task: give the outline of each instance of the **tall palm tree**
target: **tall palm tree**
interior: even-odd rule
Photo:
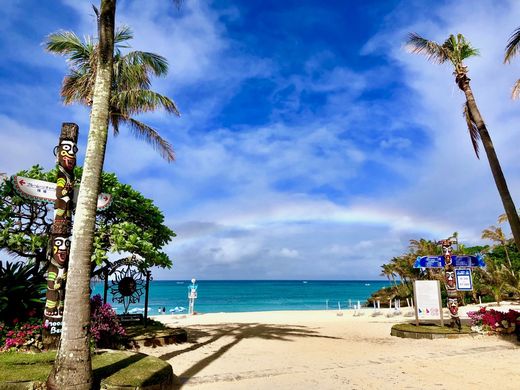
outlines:
[[[150,90],[151,83],[150,76],[165,76],[168,71],[168,64],[165,58],[157,54],[140,51],[133,51],[123,54],[121,49],[129,47],[127,42],[134,37],[130,27],[122,27],[115,31],[114,41],[115,47],[113,62],[113,78],[110,102],[110,114],[109,119],[115,135],[119,133],[120,124],[126,124],[134,134],[152,144],[167,161],[172,161],[174,157],[173,149],[169,143],[160,136],[156,130],[132,116],[162,108],[171,114],[180,115],[174,101],[165,96]],[[92,37],[87,36],[83,41],[72,31],[62,31],[48,36],[45,46],[49,52],[68,57],[70,72],[64,79],[61,91],[62,98],[65,104],[79,103],[92,108],[93,90],[96,73],[99,50]]]
[[[93,382],[89,341],[90,305],[89,296],[90,268],[96,212],[96,205],[104,159],[107,140],[110,111],[110,95],[112,90],[114,41],[116,0],[101,0],[98,28],[99,39],[95,78],[93,89],[89,131],[81,185],[77,202],[70,256],[68,280],[66,286],[66,299],[64,307],[62,330],[59,347],[55,362],[47,381],[47,389],[67,389],[90,390]]]
[[[90,124],[81,185],[77,202],[69,264],[69,273],[66,289],[66,299],[64,308],[62,332],[58,351],[54,365],[47,381],[48,389],[90,390],[92,386],[92,369],[89,344],[90,302],[90,265],[93,246],[97,198],[99,190],[107,140],[110,112],[113,77],[116,0],[100,0],[98,23],[99,44],[92,98]],[[178,5],[182,0],[174,0]]]
[[[509,264],[509,270],[514,274],[513,268],[507,247],[508,241],[503,231],[500,227],[492,226],[488,228],[483,230],[481,237],[483,239],[488,239],[493,241],[504,247],[506,258]]]
[[[472,56],[478,55],[478,50],[472,47],[462,34],[452,35],[442,44],[428,40],[414,33],[408,35],[407,47],[412,53],[423,54],[431,61],[441,64],[450,61],[454,68],[455,81],[460,90],[465,94],[464,114],[469,131],[471,140],[477,157],[479,157],[478,141],[481,140],[484,147],[493,177],[495,182],[511,227],[516,246],[520,249],[520,219],[517,213],[490,136],[479,110],[470,86],[470,79],[467,74],[468,70],[463,61]]]

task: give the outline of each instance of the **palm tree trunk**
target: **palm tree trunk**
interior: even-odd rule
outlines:
[[[111,90],[116,0],[101,0],[99,24],[99,40],[100,54],[94,88],[89,133],[81,185],[76,209],[70,258],[68,282],[66,286],[66,296],[60,345],[54,366],[48,378],[47,385],[49,389],[66,389],[89,390],[92,386],[92,372],[89,342],[90,308],[90,280],[92,247],[96,213],[96,205],[106,146],[109,115],[109,102]]]
[[[518,215],[504,176],[489,133],[476,104],[469,82],[469,78],[464,75],[464,79],[458,82],[459,87],[465,94],[471,115],[478,129],[488,160],[492,173],[495,182],[505,210],[512,232],[516,246],[520,251],[520,219]]]

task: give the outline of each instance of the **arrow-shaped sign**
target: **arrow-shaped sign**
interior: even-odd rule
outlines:
[[[16,192],[23,197],[30,200],[41,201],[49,203],[54,203],[56,200],[56,183],[48,182],[40,180],[18,176],[13,176],[12,179]],[[103,210],[110,206],[113,197],[110,194],[102,193],[98,195],[97,206],[97,210]],[[79,188],[75,188],[73,202],[76,203]]]

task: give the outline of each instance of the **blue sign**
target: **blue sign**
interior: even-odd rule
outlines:
[[[443,268],[445,265],[445,261],[444,256],[421,256],[416,258],[416,260],[413,267],[416,268]]]
[[[475,256],[471,255],[453,255],[452,257],[451,255],[452,261],[452,265],[455,267],[483,267],[486,265],[485,264],[480,254]]]
[[[472,276],[471,269],[457,269],[455,270],[456,282],[456,289],[459,291],[471,291],[473,290],[472,281]]]

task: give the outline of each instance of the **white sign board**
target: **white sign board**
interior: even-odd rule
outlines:
[[[455,270],[456,276],[456,286],[457,290],[462,291],[471,291],[473,290],[471,269],[457,269]]]
[[[414,283],[415,309],[416,315],[416,322],[420,319],[439,319],[443,320],[442,315],[440,287],[439,281],[421,280],[416,280]]]

